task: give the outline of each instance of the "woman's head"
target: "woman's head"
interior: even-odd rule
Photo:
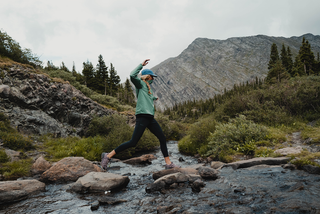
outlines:
[[[151,94],[150,84],[151,84],[153,80],[153,76],[149,75],[142,75],[141,78],[146,84],[149,90],[148,93]]]
[[[149,69],[145,69],[141,71],[141,74],[142,76],[147,75],[151,75],[153,77],[157,77],[157,75],[156,75]]]

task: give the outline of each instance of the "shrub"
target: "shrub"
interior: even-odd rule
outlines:
[[[186,126],[179,122],[172,122],[165,116],[161,114],[157,113],[156,115],[156,119],[160,126],[167,140],[178,140],[182,138],[182,137],[186,135]]]
[[[9,161],[10,159],[4,150],[0,150],[0,163],[4,163]]]
[[[127,129],[128,125],[126,123],[126,117],[122,115],[114,114],[111,115],[99,117],[94,117],[91,121],[89,125],[88,131],[86,135],[89,136],[97,136],[95,135],[107,136],[114,128],[121,127]]]
[[[219,157],[220,153],[223,153],[231,149],[235,151],[243,150],[243,152],[250,153],[254,152],[254,145],[253,147],[254,142],[266,139],[268,132],[267,128],[261,125],[256,124],[251,121],[246,119],[245,115],[238,115],[240,116],[234,119],[230,119],[228,123],[224,124],[221,123],[216,125],[216,131],[209,136],[208,151],[206,154],[207,156],[211,155]]]
[[[2,166],[1,168],[0,166],[0,174],[3,174],[5,180],[13,180],[21,177],[28,176],[30,175],[30,171],[32,164],[32,160],[30,159],[23,159],[25,160],[21,160],[12,162],[3,163]]]
[[[100,156],[102,152],[102,142],[105,141],[105,138],[101,136],[90,137],[86,138],[82,138],[70,136],[66,138],[51,138],[47,137],[47,139],[45,143],[47,155],[52,161],[57,161],[65,157],[73,156],[82,157],[89,160],[94,161],[100,161]]]
[[[190,139],[190,135],[187,135],[181,139],[178,144],[178,148],[181,153],[183,153],[191,155],[197,154],[197,148],[195,143],[194,145]]]
[[[15,150],[23,149],[24,150],[30,150],[35,148],[33,144],[33,141],[27,137],[25,137],[17,132],[16,130],[15,132],[11,133],[4,132],[0,132],[0,137],[3,141],[3,146],[10,149]]]
[[[201,155],[206,148],[208,148],[206,146],[208,143],[208,137],[210,133],[215,131],[216,125],[215,119],[214,121],[212,117],[209,117],[201,119],[199,121],[191,125],[191,126],[188,131],[188,135],[181,140],[178,144],[179,148],[179,151],[184,153],[191,154],[201,153]],[[199,150],[201,147],[201,151]]]

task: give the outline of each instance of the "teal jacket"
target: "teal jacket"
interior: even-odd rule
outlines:
[[[151,88],[150,90],[151,94],[148,93],[149,90],[145,82],[143,81],[137,76],[143,67],[140,63],[130,74],[130,78],[131,82],[135,85],[136,89],[136,95],[137,99],[136,112],[135,114],[145,114],[154,115],[155,111],[154,106],[154,102],[157,98],[153,96],[153,93]]]

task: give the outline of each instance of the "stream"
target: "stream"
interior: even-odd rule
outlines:
[[[234,170],[230,167],[225,167],[220,170],[220,177],[216,180],[204,180],[206,185],[199,193],[193,192],[191,188],[187,183],[178,185],[175,189],[166,189],[160,192],[146,193],[145,189],[147,185],[154,182],[152,177],[153,173],[164,169],[164,162],[161,151],[150,152],[158,158],[152,161],[152,164],[135,166],[130,165],[119,162],[112,162],[111,166],[108,172],[128,176],[130,181],[127,187],[120,190],[102,193],[115,198],[128,201],[112,205],[100,205],[99,210],[91,211],[91,203],[96,200],[97,194],[78,194],[65,191],[69,186],[69,184],[50,184],[46,186],[46,191],[14,204],[0,206],[0,213],[6,214],[29,213],[71,214],[88,213],[126,213],[182,213],[186,214],[193,213],[300,213],[320,214],[320,175],[309,174],[301,170],[294,170],[284,169],[280,166],[269,166],[263,165],[247,168]],[[190,156],[186,156],[178,152],[177,142],[172,141],[168,143],[168,149],[171,160],[176,164],[180,165],[184,168],[198,163],[196,158]],[[186,161],[178,162],[181,157]]]

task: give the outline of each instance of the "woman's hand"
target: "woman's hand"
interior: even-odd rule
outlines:
[[[144,66],[148,64],[148,61],[150,61],[150,59],[148,59],[144,60],[144,62],[142,64],[142,66]]]

